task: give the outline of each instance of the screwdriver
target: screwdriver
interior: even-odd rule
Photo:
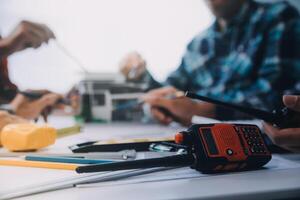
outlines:
[[[142,105],[144,103],[145,103],[143,99],[138,99],[137,101],[125,103],[120,105],[113,109],[119,111],[121,110],[124,110],[136,107]],[[173,119],[174,121],[179,122],[180,122],[180,119],[171,112],[166,108],[159,106],[154,107],[164,114],[169,117]],[[180,91],[177,91],[177,92],[164,96],[164,98],[171,100],[176,99],[182,97],[184,97],[184,93]]]

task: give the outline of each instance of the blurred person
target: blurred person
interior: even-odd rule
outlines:
[[[23,50],[29,48],[36,48],[40,47],[43,43],[47,43],[51,39],[55,39],[55,35],[46,25],[27,21],[21,21],[16,27],[9,35],[0,39],[0,104],[0,110],[8,111],[9,113],[3,114],[0,120],[12,122],[14,121],[18,122],[24,120],[20,118],[23,118],[28,120],[37,119],[44,109],[49,108],[49,106],[54,106],[61,97],[61,95],[55,94],[45,90],[41,91],[43,95],[42,97],[36,100],[32,100],[19,93],[17,86],[10,81],[8,72],[8,68],[7,57],[15,53]],[[10,114],[15,114],[20,117],[13,116]],[[8,120],[4,120],[5,117]]]
[[[170,100],[163,97],[178,90],[185,91],[189,90],[208,97],[245,106],[271,111],[276,108],[282,106],[281,97],[284,93],[294,93],[300,90],[295,88],[300,78],[300,51],[298,47],[300,43],[300,24],[298,11],[286,2],[266,3],[259,3],[252,0],[205,0],[216,19],[214,23],[206,30],[196,36],[188,45],[179,67],[169,75],[164,83],[159,83],[152,77],[146,68],[146,61],[137,53],[132,53],[121,62],[121,72],[126,76],[128,81],[139,81],[147,83],[150,90],[155,89],[144,96],[144,100],[151,105],[152,115],[159,121],[167,125],[174,119],[156,108],[165,107],[180,119],[181,124],[189,125],[193,115],[216,118],[220,120],[230,120],[241,119],[250,117],[233,110],[207,103],[198,103],[186,98]]]

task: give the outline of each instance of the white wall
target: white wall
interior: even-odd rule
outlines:
[[[147,60],[150,71],[161,80],[172,70],[176,68],[187,44],[193,36],[208,26],[212,22],[212,17],[204,4],[204,0],[0,0],[0,28],[2,35],[6,36],[20,20],[25,19],[46,23],[55,31],[58,40],[62,43],[75,55],[81,60],[90,71],[101,72],[118,71],[118,62],[128,51],[137,50],[142,53]],[[53,42],[36,50],[27,50],[10,57],[10,71],[12,80],[22,88],[47,88],[59,92],[65,92],[77,81],[79,72],[73,62],[63,55]]]

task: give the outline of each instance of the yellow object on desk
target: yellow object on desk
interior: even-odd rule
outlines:
[[[80,133],[81,129],[81,126],[77,124],[74,125],[69,127],[68,127],[57,129],[57,138],[60,138],[70,136],[75,134]]]
[[[64,137],[80,133],[81,129],[81,125],[76,125],[60,129],[56,129],[47,125],[40,125],[27,123],[25,124],[10,124],[5,126],[0,134],[0,147],[2,145],[6,148],[11,151],[28,151],[37,150],[48,146],[55,143],[55,140],[58,138]]]
[[[58,163],[48,162],[31,161],[21,160],[10,160],[0,159],[0,166],[10,166],[27,167],[31,167],[42,168],[53,169],[70,170],[75,170],[78,166],[79,165],[71,164]]]
[[[52,127],[45,125],[39,125],[28,123],[24,124],[11,124],[4,127],[1,133],[1,142],[3,146],[7,149],[11,151],[26,151],[35,150],[46,147],[52,144],[54,144],[57,136],[56,129]]]

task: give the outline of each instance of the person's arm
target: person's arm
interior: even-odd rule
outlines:
[[[22,22],[18,24],[14,30],[6,37],[3,37],[0,41],[0,57],[5,57],[10,55],[14,53],[31,47],[33,48],[37,48],[43,44],[43,43],[47,43],[51,38],[55,38],[54,34],[46,25],[27,21],[22,21]]]
[[[188,44],[186,52],[183,57],[180,66],[174,71],[170,74],[164,83],[164,87],[150,91],[143,97],[146,103],[150,104],[152,116],[160,122],[164,124],[168,124],[174,120],[184,125],[188,125],[191,124],[191,120],[194,115],[198,115],[208,117],[214,117],[215,105],[203,102],[199,103],[185,97],[177,99],[169,99],[165,96],[171,95],[179,90],[183,92],[190,90],[194,90],[193,82],[194,84],[195,80],[194,72],[200,67],[204,67],[200,64],[198,59],[202,59],[204,64],[205,59],[210,56],[211,52],[209,51],[206,38],[208,32],[204,32],[197,36]],[[163,107],[175,116],[171,116],[161,110],[159,107]],[[200,90],[202,88],[197,88]]]

